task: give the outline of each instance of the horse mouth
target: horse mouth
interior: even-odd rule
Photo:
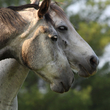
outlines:
[[[75,65],[70,62],[69,63],[71,68],[73,72],[74,73],[78,73],[79,76],[84,77],[88,77],[93,75],[97,72],[91,69],[90,72],[83,66],[80,64],[76,67]]]
[[[61,82],[62,88],[63,86],[63,91],[66,92],[68,91],[70,87],[69,86],[67,87],[62,83],[64,82]]]
[[[85,67],[80,64],[79,65],[80,71],[77,73],[82,77],[88,77],[93,75],[97,72],[91,69],[90,73]]]
[[[54,84],[50,84],[50,87],[52,91],[59,93],[63,93],[68,91],[70,87],[68,86],[67,88],[62,82],[60,83],[59,84],[59,85]]]

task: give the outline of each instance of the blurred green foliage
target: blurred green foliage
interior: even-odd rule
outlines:
[[[110,95],[109,97],[110,89],[110,77],[109,62],[102,67],[102,68],[98,70],[97,74],[89,78],[81,78],[76,75],[75,76],[75,81],[73,85],[71,90],[69,92],[62,94],[55,93],[53,92],[49,89],[49,85],[44,82],[43,81],[43,85],[38,86],[39,84],[39,80],[41,80],[34,73],[30,72],[18,95],[19,105],[19,110],[105,110],[103,109],[108,110],[110,109]],[[104,51],[104,47],[110,42],[110,30],[109,32],[110,27],[108,24],[108,18],[104,19],[105,20],[100,20],[100,17],[108,5],[109,7],[110,1],[108,0],[102,1],[100,0],[96,2],[96,0],[85,0],[86,8],[81,10],[76,14],[73,13],[69,18],[71,22],[77,31],[90,45],[94,50],[98,56],[102,55]],[[5,7],[11,5],[18,5],[26,3],[29,3],[29,0],[0,0],[0,6],[4,6]],[[69,1],[63,0],[57,0],[58,2],[62,2],[62,7],[63,7],[65,11],[66,9],[70,4],[75,3],[81,1],[79,0],[67,0]],[[44,91],[43,93],[40,89],[41,87]],[[94,7],[97,7],[97,10],[94,10]]]
[[[83,90],[78,92],[77,90],[73,90],[71,89],[68,93],[60,94],[52,92],[52,91],[47,87],[48,88],[47,93],[44,94],[39,91],[36,87],[37,86],[32,85],[30,89],[31,89],[31,92],[25,91],[27,92],[22,93],[21,91],[19,94],[19,110],[23,110],[24,109],[29,110],[33,109],[31,110],[37,110],[35,109],[42,110],[69,110],[73,109],[78,110],[87,110],[90,108],[88,107],[92,105],[90,94],[91,92],[91,88],[89,85],[88,87],[83,89]]]
[[[99,24],[96,22],[92,22],[88,23],[80,22],[79,24],[79,28],[78,33],[80,33],[80,34],[89,44],[93,49],[93,51],[94,49],[97,55],[102,55],[104,47],[110,42],[110,30],[109,32],[107,28],[109,28],[107,25],[103,24]],[[103,32],[104,29],[105,32]]]

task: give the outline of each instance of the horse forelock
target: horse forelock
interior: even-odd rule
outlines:
[[[45,19],[47,23],[50,22],[51,24],[51,25],[55,26],[54,23],[54,22],[51,17],[49,12],[48,11],[45,15]]]
[[[59,7],[57,3],[51,3],[50,6],[50,12],[52,10],[62,19],[66,21],[67,18],[66,15],[63,10]]]
[[[67,18],[65,13],[64,12],[58,5],[59,4],[53,3],[50,4],[50,9],[48,11],[45,15],[45,19],[47,23],[50,22],[55,28],[55,23],[52,18],[51,15],[51,11],[55,12],[56,14],[57,15],[66,22]]]

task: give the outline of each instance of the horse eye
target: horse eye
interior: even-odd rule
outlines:
[[[57,41],[57,36],[56,35],[51,37],[52,41]]]
[[[59,26],[58,29],[62,31],[68,30],[66,26]]]

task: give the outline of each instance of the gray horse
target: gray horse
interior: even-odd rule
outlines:
[[[61,92],[68,91],[73,81],[74,74],[73,74],[69,64],[65,55],[61,48],[58,46],[57,37],[58,39],[58,34],[51,23],[50,18],[46,15],[50,2],[49,0],[47,1],[44,0],[41,5],[39,9],[40,10],[31,9],[27,9],[23,11],[20,11],[19,14],[12,10],[7,8],[1,8],[1,13],[2,11],[1,18],[1,23],[0,30],[2,31],[4,30],[3,36],[1,32],[1,38],[0,42],[4,44],[1,48],[0,52],[3,57],[4,54],[8,55],[4,57],[7,58],[12,58],[16,59],[19,63],[34,71],[43,78],[50,83],[51,89],[57,92]],[[15,19],[18,18],[17,20]],[[8,53],[10,54],[6,54],[7,53]]]
[[[0,110],[17,110],[17,98],[15,98],[18,92],[18,91],[26,77],[28,73],[29,69],[31,69],[36,72],[43,78],[49,82],[50,82],[52,90],[56,91],[57,92],[63,92],[68,91],[73,79],[73,75],[70,70],[68,66],[68,62],[67,61],[66,66],[63,70],[65,71],[62,71],[62,67],[64,67],[64,63],[63,60],[65,60],[64,54],[66,54],[66,56],[70,64],[73,71],[77,71],[81,77],[82,76],[87,77],[93,75],[96,68],[98,64],[98,58],[90,47],[77,33],[74,29],[71,24],[66,17],[63,11],[56,4],[52,4],[51,3],[49,12],[54,23],[54,28],[51,24],[50,20],[46,20],[46,25],[52,27],[51,30],[52,34],[48,34],[47,26],[46,28],[46,32],[43,28],[37,28],[42,25],[41,21],[40,24],[38,21],[32,24],[31,23],[32,21],[36,21],[34,16],[36,15],[36,11],[38,13],[35,9],[27,9],[22,11],[18,11],[18,12],[27,23],[28,20],[30,24],[27,25],[29,25],[24,32],[20,35],[18,36],[21,38],[26,40],[22,41],[21,39],[22,45],[22,49],[23,57],[22,57],[19,62],[19,57],[15,59],[20,63],[18,63],[12,59],[1,61],[0,64],[1,69],[0,76],[1,74],[0,85]],[[47,54],[48,50],[53,53],[53,49],[54,49],[56,53],[57,47],[60,52],[61,57],[58,57],[58,55],[54,53],[51,57],[55,56],[54,57],[53,61],[46,65],[44,61],[47,61],[50,54]],[[40,47],[42,47],[43,53],[40,54],[41,51],[36,49],[39,45],[43,45]],[[45,64],[41,70],[40,67],[43,65],[37,64],[38,61]],[[35,17],[38,18],[44,22],[43,26],[45,27],[45,22],[44,18]],[[59,73],[56,72],[58,71],[54,69],[59,69]],[[51,80],[55,82],[51,84]],[[20,51],[17,54],[21,55]],[[55,44],[55,47],[51,45],[53,44]],[[24,37],[29,36],[27,39]],[[62,66],[59,65],[63,62]],[[35,27],[37,31],[34,30]],[[32,34],[34,32],[35,36]],[[44,40],[46,38],[48,41]],[[52,39],[52,44],[50,43]],[[47,34],[47,37],[44,35]],[[12,47],[14,47],[13,45],[12,43]],[[43,58],[45,59],[47,60],[43,60]],[[37,68],[39,67],[39,69],[35,69]],[[52,31],[53,28],[54,31]],[[56,61],[59,60],[59,62]],[[64,72],[64,74],[61,73]],[[40,36],[41,38],[38,37]],[[47,46],[48,48],[45,47]],[[58,59],[61,58],[60,60]]]

